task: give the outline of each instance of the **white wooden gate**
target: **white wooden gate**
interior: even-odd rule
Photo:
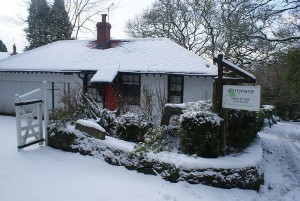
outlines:
[[[17,93],[15,96],[16,124],[17,128],[17,145],[19,150],[28,146],[38,143],[42,145],[44,140],[47,146],[48,140],[47,128],[48,124],[48,118],[47,95],[47,82],[44,80],[42,88],[39,88],[25,94],[19,96]],[[28,113],[24,110],[26,105],[28,111],[28,107],[32,108],[32,112]]]

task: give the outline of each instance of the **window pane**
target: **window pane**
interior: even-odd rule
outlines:
[[[181,84],[182,80],[182,77],[177,77],[176,83]]]
[[[170,103],[181,103],[183,96],[183,76],[177,75],[169,76],[169,90],[168,95]]]
[[[133,75],[129,75],[128,78],[129,76],[129,82],[133,82]]]
[[[181,96],[177,96],[171,95],[170,98],[170,103],[172,103],[176,104],[181,103]]]
[[[123,82],[129,81],[128,80],[128,75],[123,75]]]
[[[176,86],[176,90],[177,92],[181,92],[182,90],[181,84],[177,84]]]
[[[127,99],[131,104],[135,104],[139,103],[140,93],[140,75],[123,75],[123,79],[124,77],[122,84],[122,94],[123,98]]]
[[[139,75],[135,75],[134,78],[134,82],[139,82]]]
[[[176,91],[176,85],[175,84],[171,84],[170,89],[170,91]]]

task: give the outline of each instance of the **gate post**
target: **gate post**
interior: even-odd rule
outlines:
[[[21,116],[20,118],[21,114],[20,116],[21,111],[20,110],[20,106],[15,106],[16,114],[16,122],[17,138],[17,145],[18,147],[21,146]],[[17,93],[15,96],[15,103],[19,103],[20,101],[19,95]],[[19,149],[18,150],[19,152]]]
[[[45,80],[43,83],[43,88],[44,104],[44,123],[43,127],[44,131],[43,129],[45,136],[45,144],[47,147],[48,143],[48,130],[47,130],[49,118],[48,113],[48,108],[47,93],[47,83]]]

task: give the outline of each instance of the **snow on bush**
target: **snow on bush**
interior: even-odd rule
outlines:
[[[210,110],[212,106],[210,101],[200,101],[193,103],[187,103],[186,108],[181,116],[180,145],[180,150],[184,153],[192,155],[195,154],[202,157],[218,157],[220,153],[220,149],[219,147],[220,141],[220,137],[219,132],[222,119],[215,113]]]
[[[144,136],[149,128],[153,126],[152,123],[147,120],[143,115],[139,113],[128,112],[118,117],[117,118],[115,124],[116,122],[116,138],[117,136],[120,140],[121,139],[133,142],[143,142],[144,140]]]

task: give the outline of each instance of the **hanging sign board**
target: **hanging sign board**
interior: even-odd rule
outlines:
[[[256,86],[247,86],[227,85],[223,85],[223,90],[222,107],[225,108],[236,109],[254,111],[259,111],[260,107],[260,93],[261,89],[260,85]]]

